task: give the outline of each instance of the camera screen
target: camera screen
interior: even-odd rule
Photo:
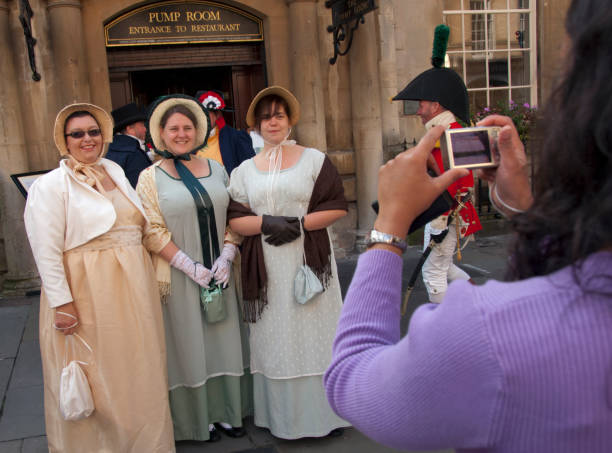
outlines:
[[[454,165],[470,165],[491,162],[491,156],[489,136],[486,130],[480,131],[473,131],[457,133],[451,135]]]

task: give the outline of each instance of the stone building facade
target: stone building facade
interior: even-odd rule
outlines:
[[[372,0],[164,0],[157,1],[109,0],[0,0],[0,263],[0,279],[5,294],[26,292],[40,285],[23,227],[24,199],[9,175],[56,168],[59,157],[51,136],[56,113],[67,103],[86,100],[110,110],[132,100],[146,107],[156,96],[177,92],[194,95],[197,90],[215,88],[223,91],[234,111],[225,119],[237,127],[245,127],[244,115],[253,95],[268,84],[289,87],[301,102],[302,114],[295,135],[299,143],[326,151],[341,173],[351,212],[335,226],[335,245],[339,256],[352,250],[357,236],[371,228],[375,216],[369,205],[376,197],[377,171],[383,162],[424,133],[419,120],[414,114],[414,105],[389,101],[411,78],[429,67],[434,26],[445,21],[451,28],[448,63],[466,79],[473,109],[506,98],[539,105],[547,96],[559,72],[563,37],[563,17],[570,0],[547,1],[513,0],[373,0],[377,9],[366,13],[353,36],[350,51],[332,64],[328,62],[334,55],[332,34],[327,29],[332,23],[331,4],[340,2],[356,9]],[[28,51],[27,34],[36,40]],[[349,38],[340,44],[345,48]]]

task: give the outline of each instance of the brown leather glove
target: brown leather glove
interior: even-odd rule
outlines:
[[[268,243],[275,246],[279,246],[293,241],[301,235],[299,218],[295,217],[278,216],[262,215],[262,233],[267,236],[264,240]]]

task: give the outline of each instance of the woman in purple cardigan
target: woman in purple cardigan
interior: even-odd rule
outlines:
[[[481,175],[493,183],[492,200],[511,219],[515,232],[509,260],[509,282],[491,281],[479,287],[460,280],[451,285],[442,304],[420,306],[411,319],[407,336],[400,339],[401,251],[397,246],[378,242],[362,255],[346,298],[335,339],[332,363],[324,376],[328,399],[337,413],[367,435],[384,444],[401,449],[431,449],[454,448],[459,452],[609,453],[612,449],[612,212],[612,34],[612,11],[607,0],[575,0],[569,8],[566,25],[569,38],[566,71],[548,109],[533,199],[529,188],[523,147],[509,118],[497,116],[486,117],[480,124],[503,126],[498,142],[502,162],[496,171]],[[380,212],[374,227],[381,232],[403,238],[416,215],[424,210],[439,193],[466,170],[452,170],[435,179],[425,173],[427,156],[443,129],[433,128],[415,148],[384,165],[379,175]],[[405,193],[418,193],[422,196],[406,200]]]

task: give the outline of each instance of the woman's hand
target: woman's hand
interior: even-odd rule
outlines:
[[[210,271],[214,274],[215,283],[223,284],[223,288],[226,288],[229,280],[231,265],[236,255],[238,249],[237,246],[231,243],[225,243],[222,251],[219,257],[215,261]]]
[[[266,235],[265,241],[271,245],[278,246],[291,242],[298,238],[301,234],[299,218],[295,217],[278,216],[262,215],[262,221],[261,230],[264,235]]]
[[[79,323],[78,313],[73,301],[55,308],[54,327],[56,329],[65,335],[70,335],[74,333]]]
[[[213,277],[213,272],[200,263],[191,259],[188,255],[181,250],[177,248],[178,251],[176,252],[170,261],[170,265],[181,271],[201,287],[208,288],[210,282]]]
[[[400,237],[405,237],[412,222],[421,213],[426,210],[441,193],[454,181],[469,174],[469,170],[463,169],[452,169],[435,178],[431,177],[427,172],[427,161],[436,142],[445,130],[442,126],[437,126],[428,131],[415,147],[401,153],[381,167],[379,171],[378,188],[379,214],[374,226],[376,230]]]
[[[504,215],[511,216],[517,211],[526,211],[531,205],[533,200],[527,172],[527,160],[522,142],[512,121],[509,117],[497,115],[491,115],[478,122],[477,126],[500,126],[501,130],[498,137],[497,145],[494,150],[500,163],[498,167],[478,170],[477,174],[479,178],[486,180],[492,188],[491,193],[493,203]],[[504,205],[514,208],[515,212],[505,207]]]

